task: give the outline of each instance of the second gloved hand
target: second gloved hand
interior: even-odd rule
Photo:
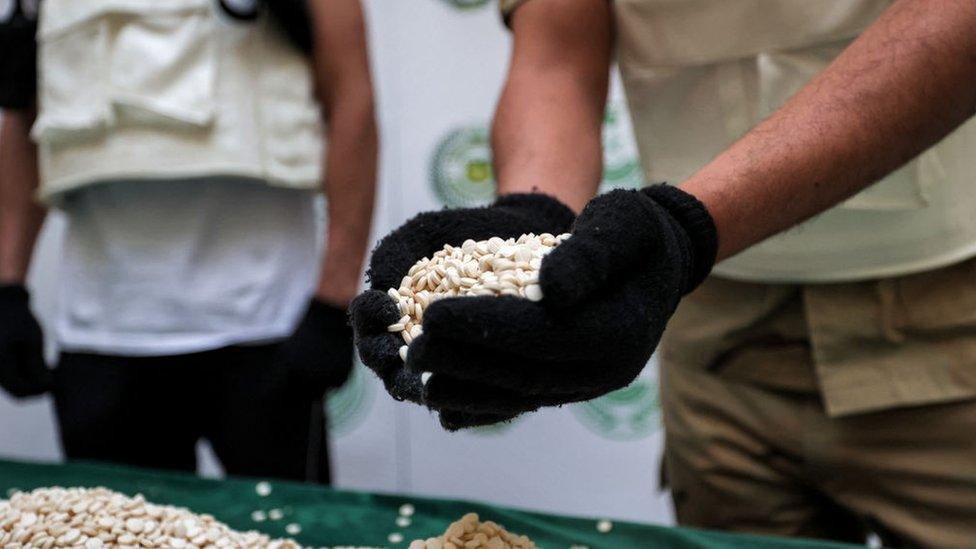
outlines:
[[[354,364],[352,328],[348,324],[348,318],[345,310],[313,298],[304,316],[293,335],[282,343],[277,356],[279,367],[289,390],[314,400],[323,397],[327,390],[337,388],[348,379]]]
[[[41,329],[31,311],[29,305],[29,296],[27,291],[22,285],[2,285],[0,289],[0,385],[12,395],[17,398],[40,395],[51,389],[52,375],[45,363],[43,356],[43,339]]]
[[[637,191],[614,191],[593,199],[574,223],[571,237],[543,259],[540,276],[543,298],[539,303],[515,297],[469,297],[442,299],[431,305],[424,314],[423,333],[411,343],[407,361],[407,371],[432,373],[422,390],[422,403],[439,412],[443,427],[453,429],[496,422],[544,406],[559,405],[594,398],[630,384],[646,365],[681,297],[696,287],[711,270],[717,247],[716,231],[710,215],[697,199],[674,187],[660,185]]]
[[[512,238],[527,233],[561,233],[568,230],[575,216],[569,208],[551,197],[540,194],[515,194],[501,197],[488,207],[447,210],[423,213],[415,217],[385,237],[372,254],[369,271],[371,289],[357,297],[350,308],[358,349],[364,364],[376,372],[393,398],[426,404],[426,396],[419,371],[408,371],[399,355],[399,349],[404,343],[400,335],[388,332],[386,328],[400,318],[396,303],[387,293],[387,289],[399,287],[401,279],[415,262],[440,250],[445,244],[460,245],[467,239],[485,240],[491,237]],[[495,415],[479,421],[490,423],[510,418],[513,416]]]

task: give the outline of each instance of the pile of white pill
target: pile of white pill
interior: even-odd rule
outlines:
[[[457,521],[453,522],[441,536],[424,540],[413,540],[407,549],[535,549],[536,545],[526,536],[513,534],[497,523],[490,521],[481,522],[478,515],[474,513],[468,513]]]
[[[103,488],[67,488],[53,487],[13,493],[9,500],[0,500],[0,547],[11,549],[70,547],[96,549],[104,547],[193,549],[206,547],[225,548],[299,549],[300,545],[290,540],[274,540],[258,532],[237,532],[206,514],[195,514],[184,508],[148,503],[141,494],[131,497]]]
[[[430,258],[425,257],[413,265],[401,281],[399,289],[390,288],[387,293],[397,302],[401,318],[388,327],[388,331],[401,334],[406,344],[400,348],[400,357],[405,360],[409,344],[422,333],[422,322],[425,309],[436,300],[447,297],[474,296],[514,296],[536,301],[543,299],[538,280],[542,259],[564,240],[570,237],[568,233],[557,236],[547,233],[539,235],[529,233],[514,239],[491,238],[483,241],[466,240],[459,246],[446,245]]]

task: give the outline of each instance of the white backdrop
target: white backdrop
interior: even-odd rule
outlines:
[[[338,486],[485,500],[501,504],[570,514],[671,523],[667,500],[658,487],[661,436],[655,368],[651,365],[633,386],[593,402],[540,412],[504,426],[448,435],[423,408],[393,401],[362,366],[348,385],[329,399]],[[493,191],[487,130],[510,52],[509,36],[500,23],[493,0],[366,0],[382,131],[383,159],[375,235],[382,235],[418,211],[484,203]],[[50,405],[44,400],[16,404],[0,395],[0,455],[43,460],[60,460]],[[615,80],[605,122],[605,186],[636,186],[642,182],[625,106]],[[37,308],[43,317],[53,309],[52,282],[56,277],[61,225],[56,217],[46,226],[31,279]],[[211,459],[204,459],[204,473],[218,472]]]

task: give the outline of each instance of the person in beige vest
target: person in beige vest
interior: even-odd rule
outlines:
[[[659,352],[666,444],[665,467],[679,523],[687,526],[863,542],[871,531],[891,546],[967,547],[976,542],[976,242],[976,122],[968,121],[976,107],[976,4],[965,0],[500,0],[514,39],[510,68],[494,119],[492,140],[500,200],[486,209],[422,214],[385,238],[370,259],[376,285],[353,302],[352,313],[361,355],[397,398],[417,401],[436,411],[446,429],[503,421],[536,408],[591,398],[626,385],[639,373],[667,327]],[[573,235],[541,262],[541,302],[499,296],[440,300],[424,312],[423,334],[412,341],[403,367],[381,329],[398,318],[394,303],[381,292],[414,262],[448,241],[566,230]],[[620,67],[647,180],[675,183],[593,197],[602,175],[600,133],[612,61]]]
[[[330,483],[325,392],[342,385],[354,368],[353,343],[345,309],[359,286],[371,223],[378,146],[363,13],[359,0],[41,0],[0,1],[0,105],[5,109],[0,147],[0,386],[18,398],[52,393],[65,457],[195,471],[197,441],[207,440],[226,473]],[[57,306],[44,334],[60,352],[53,372],[44,364],[42,332],[32,313],[25,281],[36,236],[46,213],[42,206],[59,209],[67,225],[59,252],[57,284],[37,286],[34,291],[55,293]],[[326,223],[320,223],[318,193],[326,194]]]

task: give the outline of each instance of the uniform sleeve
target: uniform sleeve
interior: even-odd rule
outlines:
[[[511,15],[517,8],[530,0],[498,0],[500,12],[504,22],[508,27],[508,22]]]
[[[29,107],[34,103],[37,87],[37,73],[36,66],[37,48],[35,39],[37,28],[36,19],[26,17],[19,6],[19,2],[14,1],[8,4],[9,8],[6,13],[0,13],[0,108],[9,109],[23,109]]]

